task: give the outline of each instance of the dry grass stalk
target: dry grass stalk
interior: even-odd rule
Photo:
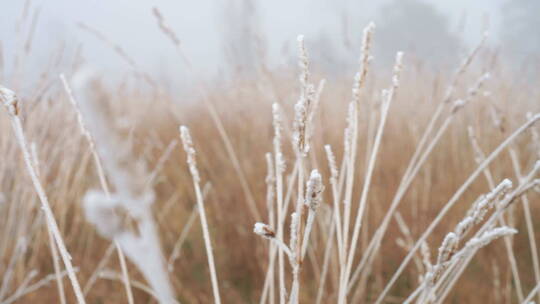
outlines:
[[[324,189],[322,182],[322,178],[317,170],[313,170],[307,183],[306,188],[306,192],[305,205],[308,209],[308,214],[306,222],[306,226],[303,238],[301,250],[301,260],[304,259],[307,248],[309,242],[309,238],[313,225],[317,210],[322,200],[322,193]]]
[[[339,293],[338,302],[343,304],[346,300],[347,286],[348,276],[347,271],[349,244],[349,234],[351,215],[353,187],[355,174],[355,164],[357,152],[358,140],[358,114],[360,103],[361,92],[365,85],[369,65],[371,58],[370,52],[373,33],[375,25],[371,23],[363,30],[363,36],[361,53],[360,58],[360,68],[354,79],[352,91],[352,100],[349,104],[347,122],[347,126],[344,137],[344,163],[346,170],[341,170],[345,177],[345,192],[343,196],[344,212],[343,210],[342,223],[339,216],[336,218],[341,226],[342,224],[341,233],[338,228],[338,235],[341,235],[341,244],[338,244],[340,255],[340,272]],[[340,212],[339,206],[334,212]]]
[[[186,240],[191,229],[197,218],[198,213],[198,206],[196,205],[193,209],[180,234],[177,240],[174,244],[173,248],[167,263],[167,269],[171,274],[174,270],[174,262],[181,257],[181,250],[183,245]],[[203,189],[203,198],[206,198],[211,188],[209,183],[206,183]]]
[[[524,214],[526,223],[529,242],[530,247],[531,251],[531,255],[536,283],[540,285],[540,264],[538,254],[538,248],[536,242],[532,216],[528,196],[524,194],[521,198],[523,205]],[[509,152],[516,177],[519,180],[524,179],[516,150],[510,147]],[[536,292],[538,300],[540,304],[540,292]],[[535,130],[532,127],[531,130]],[[528,302],[525,299],[524,302]]]
[[[540,168],[540,163],[538,163],[524,179],[520,180],[520,184],[511,192],[503,196],[501,200],[496,201],[497,206],[496,210],[482,226],[465,246],[460,255],[454,255],[459,258],[454,258],[445,266],[446,270],[434,287],[435,290],[441,290],[436,298],[435,303],[442,303],[455,283],[462,273],[465,268],[471,260],[475,252],[475,246],[466,247],[470,244],[483,244],[486,242],[481,242],[482,239],[487,240],[491,236],[495,236],[499,232],[503,232],[503,230],[496,230],[492,232],[496,220],[500,220],[502,212],[505,212],[510,205],[518,198],[533,187],[538,181],[534,178]],[[475,210],[481,205],[486,205],[479,202],[486,201],[486,197],[481,197],[473,206],[471,210]],[[424,286],[423,284],[409,297],[409,301],[413,299]],[[504,188],[508,189],[508,182],[503,181],[497,188]],[[492,195],[487,199],[494,199]],[[474,250],[465,251],[466,248]],[[493,190],[492,194],[496,192],[498,190]],[[475,212],[469,212],[470,215]],[[463,254],[468,252],[471,254]]]
[[[31,293],[36,291],[41,288],[47,285],[50,281],[57,280],[56,274],[50,274],[45,277],[37,282],[30,285],[25,286],[21,285],[13,295],[6,299],[2,301],[2,304],[10,304],[15,302],[24,296]],[[68,271],[64,271],[60,273],[60,277],[64,277],[68,275]],[[77,269],[74,270],[77,271]]]
[[[71,257],[65,245],[56,221],[52,212],[47,196],[34,168],[27,142],[19,115],[20,115],[20,107],[18,98],[13,91],[0,86],[0,96],[10,118],[17,141],[23,154],[26,167],[32,181],[34,187],[39,197],[46,220],[48,229],[50,229],[63,261],[68,272],[68,276],[74,290],[78,303],[83,304],[85,303],[84,297],[71,262]]]
[[[398,189],[392,200],[390,207],[386,213],[381,225],[378,227],[375,235],[370,242],[367,249],[353,275],[352,274],[351,284],[355,283],[360,277],[361,273],[366,273],[365,268],[371,264],[379,249],[382,240],[387,230],[391,220],[416,175],[435,146],[450,124],[456,112],[452,111],[450,116],[445,120],[436,135],[429,141],[431,135],[445,108],[454,97],[456,87],[460,79],[483,46],[487,36],[485,35],[479,43],[462,62],[453,75],[445,95],[440,103],[439,103],[419,141],[403,175],[399,184]],[[353,298],[357,298],[359,296],[358,292]]]
[[[450,123],[451,119],[446,119],[439,131],[429,143],[429,138],[445,107],[454,97],[454,93],[458,82],[480,50],[483,46],[487,36],[485,35],[478,44],[463,61],[454,73],[447,89],[446,94],[441,103],[437,107],[430,120],[418,143],[400,182],[396,193],[382,223],[378,229],[374,238],[370,241],[367,251],[362,258],[351,279],[351,283],[357,282],[356,281],[366,266],[370,264],[378,251],[381,241],[385,234],[391,219],[412,181],[434,147]]]
[[[298,276],[309,241],[309,237],[315,217],[316,211],[321,201],[321,194],[323,190],[322,179],[318,172],[315,169],[311,174],[306,186],[306,196],[304,204],[309,210],[308,216],[306,220],[306,228],[301,240],[296,230],[301,226],[300,218],[295,211],[291,216],[290,234],[291,236],[289,247],[277,235],[274,229],[269,225],[259,222],[254,224],[254,233],[264,238],[271,240],[279,249],[288,256],[292,269],[293,279],[289,299],[289,303],[298,303],[299,280]],[[294,250],[299,247],[301,248],[300,256],[299,258]]]
[[[286,165],[281,147],[282,141],[282,121],[279,104],[274,103],[272,107],[272,111],[274,135],[273,142],[275,172],[276,176],[275,178],[276,190],[277,228],[277,237],[282,240],[283,238],[283,229],[285,217],[284,203],[283,174],[286,169]],[[285,304],[285,289],[286,291],[285,282],[285,276],[283,251],[278,249],[278,277],[279,299],[281,304]]]
[[[490,209],[494,208],[496,203],[505,193],[511,189],[513,183],[509,180],[504,180],[488,194],[479,198],[471,207],[465,217],[458,223],[453,231],[447,234],[439,248],[439,252],[435,265],[429,264],[428,271],[423,278],[422,287],[423,285],[423,291],[418,302],[422,303],[435,301],[436,297],[432,292],[435,285],[439,280],[441,276],[450,264],[450,260],[455,256],[459,245],[464,239],[466,235],[473,227],[483,221],[485,216]],[[477,244],[471,238],[471,244]],[[467,245],[461,250],[468,250]]]
[[[219,288],[212,247],[203,200],[202,192],[200,186],[200,177],[196,162],[196,152],[194,148],[190,133],[188,128],[184,126],[180,126],[180,135],[184,149],[187,155],[187,161],[191,175],[192,175],[197,201],[197,206],[200,217],[203,233],[203,234],[210,271],[215,304],[221,303]]]
[[[62,73],[60,77],[69,100],[73,107],[76,113],[78,122],[81,132],[87,140],[88,144],[96,165],[98,175],[102,189],[109,198],[111,194],[104,171],[102,163],[96,149],[94,139],[85,124],[82,113],[78,104],[74,97],[71,89],[64,75]],[[127,266],[124,255],[120,246],[116,241],[115,246],[117,250],[123,276],[123,281],[125,288],[128,301],[129,304],[133,304],[134,302],[133,295],[131,289]]]
[[[261,216],[255,201],[254,196],[249,186],[246,175],[240,164],[240,162],[229,135],[225,129],[223,122],[210,98],[208,93],[209,89],[205,83],[197,82],[195,86],[198,92],[202,96],[202,100],[210,115],[212,120],[215,125],[224,144],[228,156],[238,177],[243,192],[246,199],[249,210],[252,216],[256,220],[260,220]],[[172,41],[175,45],[178,53],[191,75],[194,75],[194,79],[201,79],[188,58],[184,53],[179,44],[178,45],[174,39]],[[161,31],[170,39],[174,37],[169,34],[175,32],[169,27],[163,27],[165,24],[165,20],[163,16],[155,6],[154,8],[154,16],[155,16]]]
[[[275,182],[275,177],[273,159],[271,152],[265,154],[267,165],[267,175],[265,181],[267,186],[266,195],[266,201],[269,219],[270,226],[274,227],[276,223],[274,208]],[[260,301],[261,304],[266,302],[266,299],[269,293],[268,299],[270,303],[274,303],[275,286],[274,271],[275,255],[276,247],[271,243],[268,249],[269,250],[268,254],[269,258],[268,269],[266,274],[265,281]]]
[[[54,237],[49,229],[47,229],[50,247],[53,259],[53,265],[55,272],[57,286],[59,293],[60,303],[65,304],[66,300],[63,281],[61,275],[61,267],[59,259],[58,251],[56,246],[54,246]],[[34,163],[34,168],[36,168],[36,172],[39,179],[40,176],[40,171],[39,160],[35,143],[31,143],[31,149],[32,159]],[[2,299],[1,292],[0,293],[0,299]]]
[[[415,245],[404,259],[392,277],[387,284],[385,288],[379,296],[376,303],[380,303],[381,302],[404,269],[407,263],[409,262],[416,250],[418,250],[421,244],[439,223],[442,219],[442,218],[457,201],[469,186],[499,154],[513,142],[516,138],[535,124],[540,118],[540,114],[537,114],[516,130],[509,136],[490,154],[486,158],[455,193],[450,199],[418,240]]]
[[[341,289],[340,302],[345,304],[351,271],[361,226],[365,211],[374,168],[376,163],[378,152],[384,129],[389,108],[394,98],[396,91],[399,86],[399,82],[403,64],[402,65],[403,53],[399,51],[396,56],[392,80],[392,84],[390,88],[383,96],[383,103],[380,121],[374,144],[366,171],[365,179],[359,204],[359,210],[356,219],[351,240],[351,245],[348,253],[347,254],[347,263]]]
[[[7,267],[3,270],[2,283],[0,287],[0,300],[4,299],[10,287],[15,270],[16,263],[26,252],[28,248],[28,242],[25,238],[17,240],[17,243],[9,260]],[[53,258],[54,260],[54,255]]]
[[[310,137],[311,121],[315,95],[314,87],[310,82],[309,61],[304,43],[304,37],[301,35],[297,38],[299,46],[299,64],[301,71],[299,79],[301,87],[299,100],[295,105],[295,112],[293,140],[293,145],[296,155],[296,160],[299,168],[297,182],[297,195],[295,211],[292,216],[291,225],[291,242],[290,246],[293,261],[292,268],[293,281],[290,291],[289,304],[298,303],[298,297],[300,285],[299,278],[299,274],[302,261],[302,257],[301,252],[302,248],[304,192],[304,161],[310,149]]]
[[[78,103],[71,97],[79,113],[79,127],[84,129],[83,133],[97,144],[93,146],[94,160],[98,163],[103,163],[103,170],[99,171],[102,190],[88,190],[84,198],[84,211],[87,220],[95,226],[99,234],[113,241],[118,248],[119,256],[124,279],[124,284],[128,297],[132,299],[126,264],[123,260],[123,253],[137,266],[163,303],[176,303],[175,296],[170,284],[165,268],[158,235],[151,210],[155,197],[154,192],[149,188],[144,188],[145,183],[141,177],[147,174],[145,165],[142,161],[133,159],[125,145],[121,146],[104,115],[92,102],[91,98],[94,91],[89,85],[94,79],[92,74],[83,70],[77,74],[74,81],[83,95],[82,102]],[[105,170],[115,192],[110,192],[105,175]],[[107,253],[100,266],[105,265],[105,260],[113,251],[107,249]],[[133,166],[125,166],[126,160],[133,160]],[[82,116],[83,111],[88,118],[83,121]],[[97,277],[93,275],[90,280],[95,281]]]
[[[505,238],[504,241],[506,251],[511,269],[512,274],[512,278],[516,287],[516,291],[519,302],[524,299],[523,290],[516,259],[512,244],[511,238]],[[485,155],[480,147],[477,139],[472,128],[469,125],[468,131],[470,140],[474,150],[475,154],[475,161],[479,164],[485,159]],[[490,188],[495,189],[495,185],[493,175],[488,167],[487,167],[484,171],[484,175]],[[507,222],[502,215],[499,219],[499,221],[502,226],[508,226]],[[527,233],[531,234],[530,228]],[[509,148],[509,151],[512,151],[512,148]],[[513,223],[511,226],[515,226]],[[498,127],[497,123],[495,126]],[[533,252],[535,251],[531,249]]]
[[[122,47],[111,40],[104,34],[100,31],[86,24],[82,23],[78,23],[79,28],[93,35],[101,41],[111,49],[131,67],[135,73],[143,79],[152,87],[156,89],[158,88],[157,83],[153,80],[151,76],[140,68],[136,62]]]
[[[158,22],[158,25],[160,29],[173,43],[177,48],[180,48],[180,40],[172,29],[166,24],[163,16],[157,7],[153,7],[152,12]]]

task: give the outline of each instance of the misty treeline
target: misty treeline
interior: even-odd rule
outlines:
[[[437,68],[453,66],[467,49],[463,33],[469,22],[466,10],[455,21],[431,4],[421,0],[393,0],[379,7],[372,14],[358,5],[345,4],[345,0],[333,3],[337,8],[327,13],[335,13],[339,29],[337,36],[334,28],[323,29],[316,37],[308,37],[306,44],[311,46],[313,58],[323,73],[331,75],[343,75],[343,71],[349,71],[357,55],[355,51],[359,48],[361,41],[360,37],[362,26],[372,19],[377,24],[377,42],[374,48],[374,56],[378,65],[391,65],[396,51],[404,51],[408,56],[432,68]],[[482,27],[474,30],[481,33],[489,32],[492,50],[494,55],[502,54],[511,56],[495,56],[514,69],[521,70],[526,69],[533,70],[538,66],[540,50],[540,36],[538,32],[540,20],[537,15],[540,10],[540,0],[507,0],[502,6],[500,14],[502,21],[499,28],[492,28],[489,15],[483,16]],[[265,12],[255,2],[247,0],[230,0],[222,6],[222,41],[226,61],[235,72],[248,73],[255,71],[265,64],[267,38],[260,24]],[[294,49],[288,41],[281,49],[282,55],[294,63]]]

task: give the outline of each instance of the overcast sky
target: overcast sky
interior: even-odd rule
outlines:
[[[44,62],[63,40],[71,50],[82,43],[86,60],[112,73],[128,70],[126,64],[108,47],[89,33],[75,26],[77,22],[82,22],[103,32],[109,39],[122,46],[143,69],[168,73],[182,67],[176,56],[174,48],[158,30],[150,9],[156,5],[182,41],[183,48],[197,70],[211,74],[223,68],[222,31],[225,22],[221,12],[224,6],[233,1],[191,0],[79,0],[30,0],[31,11],[40,10],[31,56],[34,63]],[[353,14],[353,19],[364,24],[380,13],[379,8],[389,1],[323,0],[280,0],[264,1],[256,1],[261,30],[266,38],[270,58],[275,62],[279,62],[279,53],[285,43],[293,41],[298,34],[304,34],[307,39],[323,31],[339,35],[343,12]],[[498,33],[502,0],[425,0],[447,16],[451,27],[456,28],[463,15],[467,16],[464,39],[468,44],[478,40],[488,15],[491,32]],[[0,13],[0,37],[4,50],[4,61],[13,62],[16,42],[16,25],[23,9],[24,0],[0,0],[2,9]]]

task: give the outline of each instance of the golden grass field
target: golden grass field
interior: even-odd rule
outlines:
[[[322,91],[317,91],[324,75],[308,71],[305,65],[284,70],[259,69],[253,76],[236,75],[219,85],[201,83],[193,97],[181,98],[161,88],[157,80],[150,86],[140,79],[142,90],[128,85],[111,88],[99,74],[82,77],[80,70],[64,71],[95,145],[94,149],[82,133],[77,114],[59,77],[45,71],[42,79],[23,88],[9,87],[10,78],[1,80],[18,95],[15,106],[5,90],[0,96],[7,109],[0,116],[0,191],[2,195],[0,230],[0,303],[60,303],[63,292],[68,303],[77,303],[71,281],[61,272],[62,293],[54,274],[67,268],[58,256],[56,268],[51,248],[57,248],[59,240],[49,237],[46,218],[28,171],[34,169],[46,195],[87,303],[130,303],[114,241],[124,250],[134,303],[175,302],[159,293],[159,279],[145,274],[131,255],[144,261],[153,249],[161,253],[158,265],[148,266],[167,279],[176,300],[181,303],[216,303],[198,210],[196,192],[178,128],[182,124],[189,128],[193,140],[221,301],[227,303],[280,303],[282,295],[287,303],[390,303],[523,303],[540,299],[533,290],[540,282],[536,244],[539,240],[539,177],[537,161],[540,157],[539,120],[540,100],[533,83],[520,83],[490,49],[481,46],[456,78],[454,68],[434,72],[404,54],[402,71],[368,66],[368,60],[362,60],[370,47],[358,50],[361,61],[359,71],[367,71],[361,85],[350,74],[327,80]],[[289,246],[291,213],[300,210],[304,214],[296,230],[300,238],[306,234],[310,195],[308,180],[313,169],[321,173],[323,189],[304,257],[284,258],[282,265],[273,256],[279,240]],[[107,232],[99,234],[83,208],[91,190],[102,191],[95,159],[102,161],[110,195],[120,200],[127,197],[144,211],[132,210],[128,204],[100,207],[97,222]],[[485,199],[489,204],[458,242],[445,248],[443,240],[461,222],[479,195],[489,193],[507,177],[513,186]],[[281,110],[281,145],[285,161],[285,171],[268,174],[266,152],[277,158],[272,104],[277,103]],[[145,222],[155,224],[159,247],[144,243],[135,251],[122,236],[145,237]],[[359,206],[363,206],[357,244],[350,257],[335,238],[338,229],[351,245]],[[26,161],[15,135],[17,119],[21,119],[30,158]],[[252,232],[256,221],[270,224],[277,234],[268,240]],[[334,185],[324,146],[331,145],[339,171]],[[386,233],[373,253],[369,248],[386,216],[389,220]],[[482,234],[503,226],[517,229],[517,234],[503,233],[496,240]],[[412,258],[392,286],[388,283],[409,252]],[[349,137],[351,149],[344,148],[344,129],[357,130],[355,140]],[[391,203],[400,188],[404,192],[395,213],[389,213]],[[352,280],[354,271],[368,253],[373,255],[359,272],[359,280]],[[298,135],[311,145],[305,156],[298,149]],[[294,267],[298,267],[298,298],[293,295]],[[413,252],[413,247],[433,222],[433,229]],[[265,302],[261,301],[266,277],[271,277]],[[351,259],[352,271],[344,280],[346,258]],[[280,292],[279,269],[283,269],[285,292]],[[469,240],[487,240],[484,248],[476,247]],[[350,201],[350,222],[344,223],[347,211],[346,200]],[[439,274],[428,289],[430,277],[439,266]],[[357,112],[347,120],[351,100]],[[151,206],[141,203],[146,195],[153,196]],[[407,187],[399,186],[404,175],[411,179]],[[450,208],[440,221],[435,218],[446,207]],[[175,250],[178,255],[168,269],[167,264]],[[438,265],[442,249],[450,253]],[[393,97],[380,93],[384,88],[392,90]],[[357,100],[350,92],[357,82]],[[417,172],[406,172],[411,161]],[[297,103],[308,109],[303,117]],[[407,298],[420,287],[417,297]],[[343,297],[343,285],[351,284]],[[484,162],[494,150],[497,155]],[[289,248],[294,253],[301,243]],[[309,64],[316,71],[317,61]],[[99,266],[108,251],[110,256]],[[290,205],[282,207],[289,196]]]

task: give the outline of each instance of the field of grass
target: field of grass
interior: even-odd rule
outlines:
[[[497,59],[497,54],[480,43],[453,69],[434,71],[398,52],[394,68],[373,68],[370,55],[371,44],[377,44],[376,31],[369,25],[365,28],[357,74],[323,79],[299,36],[299,67],[282,70],[261,69],[251,76],[238,75],[222,84],[198,83],[191,98],[179,97],[167,91],[149,73],[135,69],[141,90],[131,85],[111,88],[100,74],[78,66],[60,76],[44,70],[40,79],[22,86],[8,74],[1,79],[0,98],[5,107],[0,117],[0,303],[455,303],[540,303],[540,267],[537,249],[540,205],[540,96],[532,83],[520,83]],[[159,19],[166,38],[175,37]]]

